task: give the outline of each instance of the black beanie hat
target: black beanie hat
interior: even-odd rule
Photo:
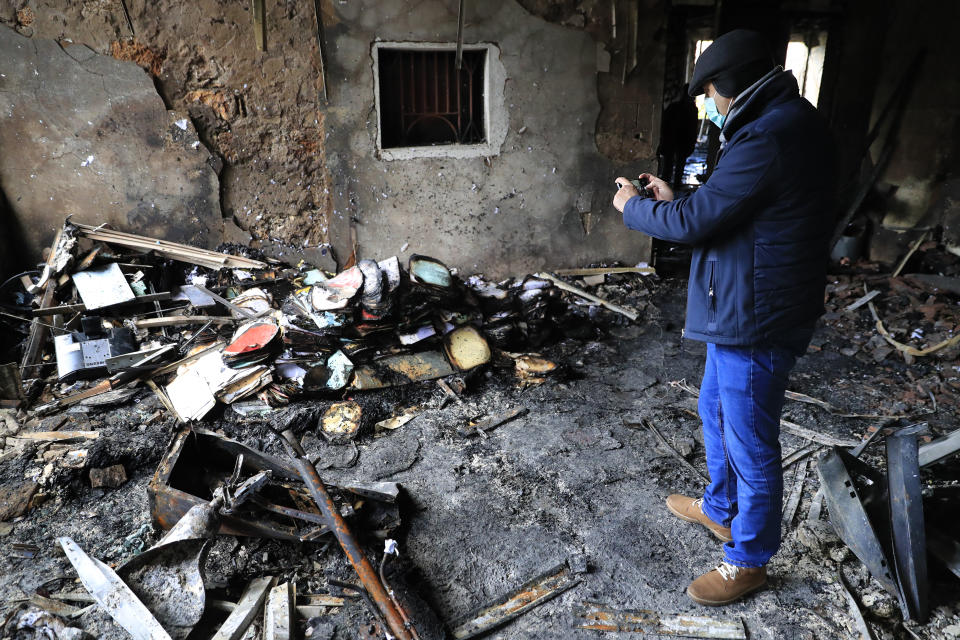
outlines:
[[[774,62],[766,41],[758,32],[744,29],[737,29],[722,35],[706,48],[698,59],[689,86],[688,92],[691,97],[704,93],[704,84],[712,81],[719,94],[725,97],[734,97],[768,72],[774,67]]]

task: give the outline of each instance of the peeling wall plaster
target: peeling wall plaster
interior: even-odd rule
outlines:
[[[322,79],[312,4],[285,0],[266,4],[266,51],[256,50],[248,2],[233,1],[125,0],[134,31],[132,35],[118,3],[59,0],[11,0],[0,5],[0,20],[26,36],[86,44],[94,51],[136,61],[149,71],[166,107],[187,113],[220,172],[220,207],[227,222],[234,221],[274,254],[295,260],[299,255],[332,268],[323,244],[330,241],[342,261],[350,254],[352,223],[363,257],[427,252],[465,271],[482,270],[499,275],[618,259],[631,264],[649,257],[650,238],[626,230],[611,205],[613,176],[652,170],[662,84],[663,46],[656,34],[664,0],[643,0],[638,45],[643,65],[621,82],[622,64],[602,22],[610,12],[596,2],[587,19],[560,26],[530,13],[513,0],[468,4],[464,36],[468,43],[494,43],[499,49],[503,70],[504,136],[497,155],[463,159],[427,158],[387,161],[377,157],[371,46],[376,40],[451,44],[456,38],[457,0],[384,0],[376,2],[320,0],[326,35],[329,104],[321,102]],[[227,237],[242,238],[230,224]]]

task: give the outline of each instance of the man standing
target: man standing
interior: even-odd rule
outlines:
[[[690,95],[705,93],[708,118],[721,128],[721,153],[709,181],[689,196],[676,200],[664,180],[645,174],[655,198],[642,198],[625,177],[619,179],[614,205],[622,214],[626,226],[660,239],[694,245],[689,279],[685,337],[708,343],[699,403],[710,483],[701,498],[669,495],[666,507],[681,520],[702,524],[725,543],[723,563],[695,580],[686,591],[698,603],[717,606],[732,602],[766,584],[766,564],[779,548],[783,485],[778,428],[789,372],[808,345],[817,318],[822,314],[829,239],[834,219],[833,143],[825,123],[812,105],[800,96],[795,78],[775,65],[763,38],[756,31],[736,30],[717,38],[698,59],[690,85]]]

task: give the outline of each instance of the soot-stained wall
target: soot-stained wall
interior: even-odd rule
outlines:
[[[126,0],[129,25],[120,2],[74,2],[70,0],[13,0],[0,4],[0,20],[26,38],[55,40],[139,64],[149,75],[167,109],[187,114],[219,172],[219,203],[225,223],[224,238],[244,240],[249,236],[276,254],[293,250],[330,269],[328,245],[343,263],[357,238],[361,258],[426,252],[468,272],[477,270],[499,275],[612,260],[634,263],[649,257],[649,238],[625,230],[610,203],[615,175],[653,170],[663,75],[663,0],[619,0],[574,3],[533,0],[466,3],[465,41],[495,46],[503,83],[495,97],[502,123],[489,131],[492,150],[482,157],[383,159],[378,152],[372,48],[374,42],[453,43],[456,37],[456,0],[320,1],[326,36],[328,104],[321,99],[323,83],[312,2],[266,2],[266,51],[256,48],[250,4],[243,0]],[[624,73],[624,51],[634,51],[637,66]]]
[[[220,210],[226,223],[224,238],[244,242],[250,237],[238,231],[233,221],[268,247],[280,243],[316,246],[327,240],[326,212],[330,204],[323,159],[323,112],[318,109],[319,64],[313,2],[266,1],[266,51],[256,48],[249,0],[124,0],[131,22],[128,24],[120,1],[10,0],[0,3],[0,20],[31,40],[54,39],[68,48],[81,44],[95,52],[140,65],[147,72],[146,85],[152,85],[166,107],[190,119],[204,147],[214,154],[213,168],[219,170],[219,184],[213,190],[219,192]],[[139,230],[167,235],[178,233],[177,219],[170,218],[166,229],[150,227]],[[76,119],[76,129],[86,127],[86,120]],[[53,189],[57,184],[49,183],[36,188]],[[327,1],[323,11],[332,11]]]
[[[888,126],[893,126],[896,142],[881,179],[881,189],[892,189],[882,226],[889,229],[929,228],[945,224],[947,243],[960,250],[960,89],[960,76],[956,73],[954,36],[956,27],[960,22],[960,4],[951,0],[932,0],[921,14],[913,2],[897,0],[885,16],[887,29],[881,61],[883,69],[878,78],[871,122],[876,122],[887,103],[896,103],[900,93],[906,92],[903,111],[893,111]],[[872,147],[873,159],[881,156],[887,128]]]
[[[581,28],[553,24],[531,14],[515,2],[467,3],[465,43],[495,43],[500,59],[491,61],[494,81],[502,77],[503,87],[492,87],[493,111],[503,115],[487,133],[496,148],[486,157],[383,159],[376,148],[378,116],[373,107],[375,92],[371,44],[377,40],[405,43],[456,41],[457,3],[452,0],[430,0],[418,2],[380,2],[376,12],[365,11],[359,3],[335,4],[337,23],[329,27],[331,105],[326,115],[326,153],[334,187],[332,227],[336,239],[348,238],[352,220],[362,255],[428,253],[470,272],[477,270],[500,274],[618,259],[631,264],[648,257],[649,238],[624,231],[619,215],[611,207],[615,169],[610,159],[597,150],[597,130],[601,109],[598,93],[598,43]],[[629,124],[621,133],[624,146],[636,145],[636,105]],[[662,58],[651,62],[656,109],[662,78]],[[651,117],[641,125],[642,135],[649,141],[654,124]],[[644,147],[646,159],[652,156],[649,145]]]
[[[219,244],[222,226],[216,173],[210,164],[211,154],[200,142],[185,113],[168,112],[146,74],[137,65],[97,54],[83,45],[60,44],[45,38],[29,39],[0,24],[0,183],[7,203],[20,223],[20,236],[33,256],[38,255],[68,214],[81,223],[109,223],[118,228],[204,246]]]
[[[931,0],[920,13],[910,0],[890,0],[879,12],[875,3],[868,0],[849,0],[830,31],[819,107],[829,117],[838,142],[840,161],[839,176],[846,205],[871,173],[876,163],[884,162],[872,192],[857,212],[871,220],[870,258],[892,264],[905,254],[912,242],[926,232],[942,226],[944,244],[960,252],[960,80],[954,70],[953,31],[960,17],[960,4],[949,0]],[[877,134],[867,154],[865,144],[870,131]]]

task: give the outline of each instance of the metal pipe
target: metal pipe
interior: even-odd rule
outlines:
[[[457,40],[455,65],[458,72],[461,68],[462,64],[463,38],[464,10],[464,4],[465,0],[459,0],[458,15]]]
[[[301,477],[324,517],[328,526],[334,534],[366,590],[397,640],[415,640],[415,632],[404,624],[404,617],[398,610],[375,570],[347,525],[327,491],[313,464],[303,456],[303,450],[291,431],[287,429],[281,433],[282,441],[290,454]]]
[[[252,498],[252,502],[267,511],[292,518],[302,520],[316,524],[326,525],[327,522],[322,515],[306,512],[299,510],[272,503],[258,496]]]

